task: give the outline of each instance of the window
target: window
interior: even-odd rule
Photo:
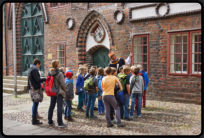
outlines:
[[[190,75],[200,75],[201,73],[201,31],[185,31],[187,32],[169,33],[169,37],[168,42],[169,40],[168,51],[168,74],[175,75],[185,75],[183,76]]]
[[[50,3],[50,8],[57,8],[62,7],[66,7],[70,6],[70,3]]]
[[[66,48],[65,43],[59,43],[55,44],[56,46],[56,59],[59,60],[60,64],[61,67],[65,67],[66,66],[65,62],[66,63],[65,48],[65,46]]]
[[[133,45],[133,54],[134,52],[133,56],[134,54],[133,59],[133,64],[136,65],[141,64],[144,70],[148,73],[149,71],[149,67],[148,63],[149,61],[148,56],[149,52],[148,48],[149,50],[149,39],[148,35],[142,35],[138,36],[134,36],[133,39],[132,43],[133,41],[132,47]]]

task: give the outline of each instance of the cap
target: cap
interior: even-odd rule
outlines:
[[[73,75],[73,73],[71,72],[66,72],[65,77],[67,77],[69,80]]]
[[[112,52],[111,51],[108,55],[110,59],[113,55],[116,55]]]

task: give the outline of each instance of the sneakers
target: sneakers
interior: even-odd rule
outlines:
[[[62,123],[64,124],[58,125],[58,127],[66,127],[68,125],[66,124]]]
[[[132,120],[133,120],[133,116],[130,116],[129,119]]]
[[[73,112],[71,112],[71,116],[75,115],[75,113]]]
[[[111,122],[113,124],[117,124],[117,122],[114,118]]]
[[[89,116],[85,116],[85,118],[89,118]]]
[[[56,125],[52,122],[50,125],[48,122],[49,126],[53,126]]]
[[[82,108],[77,109],[82,112],[84,112],[86,111]]]
[[[71,122],[75,120],[71,117],[70,118],[69,116],[68,121],[72,121]]]
[[[94,115],[89,118],[96,118],[98,117]]]
[[[124,127],[125,125],[125,124],[121,122],[122,123],[117,124],[117,127]]]
[[[105,113],[101,113],[100,115],[105,115]]]
[[[133,120],[131,119],[128,117],[129,118],[124,118],[124,120],[131,121],[129,120]]]
[[[99,115],[101,115],[101,113],[96,113]]]
[[[141,116],[139,113],[138,115],[139,119]]]
[[[107,124],[107,127],[111,127],[115,126],[111,123],[112,124]]]

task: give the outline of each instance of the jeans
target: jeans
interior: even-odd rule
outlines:
[[[98,100],[98,113],[101,113],[101,107],[102,109],[102,113],[104,113],[104,104],[102,100]]]
[[[132,93],[131,96],[131,108],[130,115],[132,118],[134,111],[135,101],[137,98],[137,115],[140,115],[141,113],[141,107],[142,93]]]
[[[58,96],[51,96],[50,99],[50,106],[48,112],[48,123],[51,124],[53,123],[52,116],[53,118],[53,111],[55,107],[57,101],[57,119],[58,125],[62,125],[63,124],[62,117],[62,109],[63,97],[60,93]]]
[[[64,112],[65,114],[64,115],[69,118],[71,117],[72,101],[70,100],[66,100],[66,102]]]
[[[37,116],[37,111],[39,103],[40,102],[33,102],[32,111],[32,116],[35,117]]]
[[[114,107],[113,109],[112,105],[110,105],[110,117],[112,121],[114,119],[113,115],[114,111]]]
[[[129,116],[129,111],[127,109],[129,108],[129,104],[130,96],[129,94],[126,94],[126,97],[123,109],[124,109],[124,118],[128,118]],[[125,107],[126,107],[126,108],[125,109]]]
[[[87,101],[88,93],[87,91],[84,91],[83,104],[83,105],[87,106],[87,103],[88,99]]]
[[[146,91],[145,89],[143,94],[141,104],[142,102],[142,107],[145,108],[146,104]],[[137,100],[136,98],[135,106],[135,110],[137,110]]]
[[[79,92],[78,95],[78,107],[81,108],[82,108],[82,101],[84,96],[84,92]]]
[[[122,120],[123,118],[124,112],[123,108],[123,104],[121,107],[120,105],[120,116]]]
[[[93,112],[96,98],[96,94],[88,94],[88,101],[86,109],[86,116],[89,116],[89,108],[90,110],[90,116],[93,116]]]
[[[111,124],[110,111],[110,106],[111,104],[114,109],[115,111],[116,120],[118,124],[121,123],[120,114],[120,108],[118,104],[114,95],[106,95],[102,97],[103,103],[104,101],[105,109],[105,113],[107,124]]]

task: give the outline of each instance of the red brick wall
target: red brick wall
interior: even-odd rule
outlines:
[[[81,54],[82,54],[82,58],[86,58],[87,53],[84,53],[85,47],[76,47],[76,46],[80,40],[83,45],[86,45],[84,40],[83,43],[78,36],[78,34],[82,28],[80,28],[87,15],[92,8],[102,15],[100,18],[104,17],[104,21],[110,28],[110,34],[109,38],[112,42],[111,49],[115,53],[117,57],[123,58],[127,58],[131,50],[131,40],[129,40],[129,34],[132,30],[132,26],[134,25],[134,33],[140,33],[149,32],[149,69],[149,83],[147,93],[147,99],[173,100],[177,98],[183,98],[179,101],[185,101],[185,98],[189,102],[199,103],[201,100],[201,77],[191,77],[169,76],[167,74],[167,31],[174,30],[197,28],[201,28],[201,13],[197,13],[185,15],[179,15],[165,18],[144,20],[142,21],[129,22],[128,13],[129,15],[129,9],[123,9],[123,6],[117,3],[117,5],[113,3],[89,3],[89,10],[86,9],[74,10],[69,7],[60,8],[52,10],[48,8],[50,4],[46,3],[46,7],[48,12],[49,22],[48,24],[44,24],[44,66],[45,76],[47,75],[49,67],[51,69],[51,61],[56,58],[55,43],[62,42],[66,42],[66,66],[73,70],[76,74],[78,67],[78,65]],[[7,41],[8,49],[7,54],[11,55],[8,59],[8,65],[12,63],[12,38],[12,30],[7,30]],[[113,14],[116,9],[122,9],[125,14],[125,20],[120,24],[115,23],[113,18]],[[68,30],[65,24],[68,17],[73,17],[75,21],[75,25],[72,30]],[[48,59],[48,54],[52,54],[52,59]],[[9,70],[11,73],[12,71],[10,68]],[[160,31],[161,28],[164,31]],[[83,61],[88,61],[89,59],[85,60]]]

